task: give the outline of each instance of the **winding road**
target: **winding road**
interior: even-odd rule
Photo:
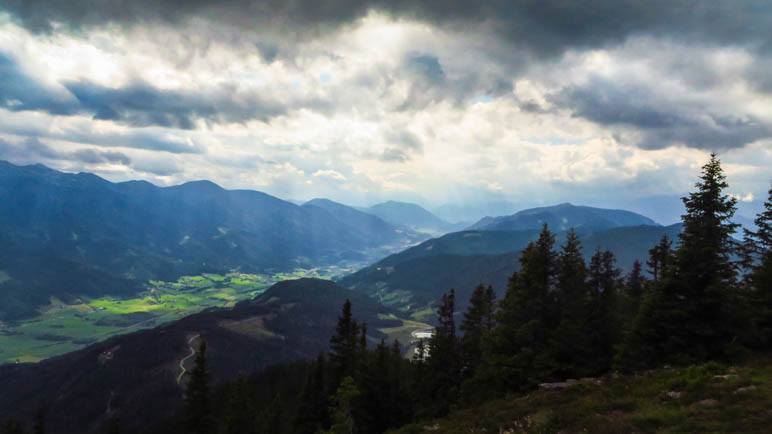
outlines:
[[[183,377],[185,375],[186,371],[184,364],[188,359],[192,357],[196,354],[196,350],[193,345],[193,341],[199,338],[201,334],[197,334],[189,338],[187,342],[190,350],[190,354],[180,360],[179,364],[180,372],[177,378],[177,384],[180,385]]]

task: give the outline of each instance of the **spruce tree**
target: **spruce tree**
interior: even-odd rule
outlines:
[[[358,426],[354,416],[354,411],[355,401],[360,397],[360,392],[353,378],[349,376],[342,379],[333,399],[334,404],[330,409],[333,419],[333,423],[330,429],[324,433],[328,434],[352,434],[357,432]]]
[[[358,358],[361,346],[364,340],[360,334],[360,329],[352,314],[352,308],[350,300],[347,299],[342,308],[342,312],[339,318],[336,326],[335,333],[330,340],[330,362],[333,373],[333,386],[335,389],[343,377],[356,375]]]
[[[11,419],[4,422],[2,426],[2,431],[0,431],[3,434],[24,434],[26,431],[21,423],[13,419]]]
[[[756,227],[756,231],[745,230],[744,252],[747,258],[744,265],[745,270],[744,287],[747,304],[751,316],[750,320],[752,329],[751,345],[767,349],[772,348],[772,187],[768,192],[768,197],[764,204],[764,209],[759,213],[754,221]]]
[[[101,426],[99,432],[102,434],[121,434],[122,431],[120,421],[117,417],[109,417]]]
[[[383,433],[389,426],[391,418],[391,392],[389,382],[390,365],[389,360],[390,352],[383,339],[379,343],[375,348],[369,360],[361,386],[362,392],[361,404],[354,413],[359,425],[359,432]]]
[[[663,279],[674,262],[674,253],[672,249],[672,243],[667,235],[663,235],[658,244],[649,250],[649,258],[647,261],[648,270],[652,277],[652,281],[656,283]]]
[[[642,264],[636,259],[630,272],[627,276],[624,288],[625,290],[627,309],[625,309],[625,322],[630,324],[639,310],[647,282],[642,273]]]
[[[194,434],[209,434],[213,432],[213,425],[211,408],[210,403],[210,374],[207,362],[206,355],[207,348],[206,341],[200,336],[200,344],[194,360],[194,366],[190,373],[190,377],[186,387],[185,398],[185,404],[186,426],[189,433]]]
[[[456,400],[460,378],[461,363],[454,316],[455,310],[455,292],[452,288],[448,293],[443,295],[438,311],[438,321],[429,343],[429,353],[426,365],[426,377],[428,406],[425,410],[428,415],[437,416],[447,414],[451,406]]]
[[[402,348],[398,340],[393,341],[390,351],[388,382],[390,389],[389,410],[391,427],[398,427],[403,425],[412,419],[412,404],[410,395],[408,389],[408,384],[406,376],[410,373],[408,362],[402,357]]]
[[[227,401],[223,418],[224,426],[224,430],[226,434],[248,434],[254,432],[254,408],[252,408],[248,385],[245,377],[241,376],[229,385],[226,397]]]
[[[554,251],[555,237],[544,224],[538,239],[527,246],[520,256],[520,270],[509,279],[507,290],[495,316],[496,320],[495,326],[484,343],[483,365],[475,385],[465,388],[465,395],[471,395],[466,391],[477,392],[499,389],[498,391],[526,389],[551,376],[554,369],[549,341],[550,332],[557,324],[555,290],[555,276],[557,264],[557,257]]]
[[[45,434],[46,430],[45,426],[46,412],[45,407],[41,407],[36,413],[35,417],[35,421],[32,430],[33,434]]]
[[[360,328],[359,345],[359,350],[360,354],[363,354],[367,352],[367,324],[363,322]]]
[[[568,233],[558,258],[557,288],[558,304],[560,311],[560,320],[552,339],[553,348],[557,369],[556,375],[563,378],[587,375],[595,369],[590,363],[590,344],[587,332],[588,318],[588,289],[586,281],[586,267],[582,254],[580,241],[575,231],[571,229]]]
[[[713,153],[708,163],[704,166],[700,181],[696,184],[697,190],[683,200],[687,211],[683,216],[684,225],[676,255],[677,269],[672,294],[682,301],[687,313],[687,322],[681,324],[682,340],[688,344],[682,351],[686,359],[701,360],[722,357],[735,332],[728,327],[734,322],[727,316],[727,310],[733,299],[735,287],[735,269],[730,259],[736,244],[732,237],[738,225],[731,222],[736,208],[736,199],[724,193],[728,185],[717,156]]]
[[[618,289],[620,282],[619,276],[621,272],[615,267],[615,259],[611,251],[598,251],[592,256],[588,270],[589,300],[588,322],[586,330],[589,335],[589,340],[592,363],[589,367],[588,373],[595,374],[603,373],[610,368],[614,355],[614,346],[618,343],[620,336],[621,323],[618,313]]]
[[[460,329],[463,333],[461,341],[463,370],[465,376],[472,376],[476,370],[480,362],[482,355],[482,350],[481,345],[483,337],[489,333],[493,325],[493,319],[495,303],[495,294],[491,286],[486,287],[480,283],[475,289],[470,299],[469,306],[465,313]]]
[[[730,259],[736,244],[731,237],[737,226],[730,221],[735,211],[735,199],[724,193],[728,185],[716,155],[712,154],[709,161],[703,167],[700,179],[696,184],[696,190],[683,199],[687,212],[682,216],[683,230],[679,237],[679,244],[672,269],[668,270],[646,298],[617,358],[617,365],[622,369],[637,369],[667,363],[690,363],[710,359],[719,359],[728,356],[729,348],[737,333],[737,319],[729,309],[738,304],[734,265]]]
[[[309,367],[305,385],[300,395],[297,416],[295,422],[295,432],[302,434],[313,434],[325,427],[329,426],[329,417],[328,410],[330,405],[328,398],[329,391],[326,375],[327,365],[324,355],[319,355],[315,361]]]
[[[283,417],[285,410],[281,404],[281,394],[277,394],[267,407],[259,411],[255,419],[254,431],[256,434],[269,433],[279,433],[283,432]],[[316,434],[317,430],[313,432]]]

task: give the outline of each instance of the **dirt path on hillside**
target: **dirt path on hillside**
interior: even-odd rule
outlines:
[[[200,338],[200,334],[196,334],[188,339],[187,343],[188,343],[190,354],[180,360],[179,364],[180,372],[177,378],[177,384],[180,385],[183,377],[186,373],[186,369],[184,365],[187,360],[192,357],[196,354],[196,350],[193,345],[193,341]]]

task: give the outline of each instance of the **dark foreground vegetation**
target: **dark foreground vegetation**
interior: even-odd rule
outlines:
[[[434,432],[453,434],[506,432],[511,433],[630,433],[647,432],[672,433],[768,433],[772,418],[772,358],[759,357],[736,366],[727,365],[711,362],[701,365],[645,371],[632,375],[599,378],[592,381],[579,381],[564,390],[538,390],[527,394],[488,401],[481,405],[459,410],[442,419],[423,421],[405,426],[393,432],[403,434]]]
[[[365,324],[355,321],[351,302],[345,303],[327,353],[312,361],[282,365],[214,387],[210,379],[205,344],[200,345],[180,413],[157,426],[149,426],[142,432],[229,433],[378,433],[401,427],[403,432],[471,432],[475,430],[522,432],[582,431],[761,432],[770,425],[772,398],[768,352],[772,345],[772,190],[753,232],[747,230],[743,242],[733,240],[735,200],[726,193],[727,183],[715,155],[704,167],[695,191],[684,199],[683,229],[678,240],[663,239],[651,249],[647,264],[638,263],[623,277],[611,252],[597,250],[586,264],[578,236],[570,232],[561,246],[556,246],[554,234],[545,225],[537,240],[527,245],[520,258],[520,270],[511,276],[504,297],[496,302],[492,288],[480,286],[473,292],[467,311],[457,316],[454,290],[441,297],[434,335],[406,359],[398,342],[368,341]],[[118,414],[100,427],[105,432],[126,432],[125,423]],[[8,422],[4,433],[23,433],[21,426]],[[34,430],[42,433],[45,417],[43,411]],[[539,387],[562,389],[558,391],[536,391]]]

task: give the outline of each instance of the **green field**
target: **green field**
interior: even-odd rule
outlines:
[[[75,303],[67,304],[54,298],[35,318],[8,324],[0,323],[0,363],[34,362],[77,349],[94,342],[116,335],[154,326],[183,317],[209,307],[229,307],[241,300],[250,299],[261,293],[275,282],[304,277],[330,278],[337,270],[319,269],[299,269],[289,273],[263,274],[230,273],[225,275],[215,274],[182,277],[175,282],[151,281],[147,283],[146,290],[132,298],[121,298],[105,297],[89,299],[84,298]]]

